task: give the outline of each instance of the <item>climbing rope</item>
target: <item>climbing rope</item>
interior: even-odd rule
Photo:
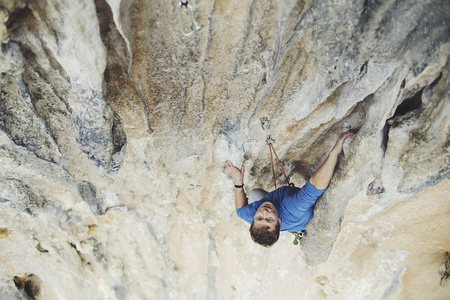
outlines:
[[[273,155],[274,155],[283,174],[285,179],[286,185],[290,186],[294,186],[294,184],[289,182],[289,180],[285,173],[284,169],[276,153],[273,143],[275,143],[275,141],[268,133],[269,128],[270,130],[270,122],[268,118],[264,117],[260,119],[262,126],[263,130],[265,131],[266,137],[266,141],[269,147],[270,154],[270,158],[272,170],[273,178],[275,189],[277,189],[276,178],[273,160]]]
[[[275,141],[268,133],[269,128],[270,130],[270,124],[271,124],[268,118],[264,117],[260,119],[262,126],[263,130],[265,131],[266,137],[266,141],[269,147],[270,154],[270,158],[275,189],[277,189],[275,172],[273,160],[273,155],[275,155],[277,161],[280,168],[281,169],[285,179],[286,185],[290,186],[294,186],[294,184],[289,182],[289,180],[285,173],[284,169],[276,153],[273,143],[275,143]],[[293,243],[294,245],[298,245],[300,240],[307,233],[304,230],[300,232],[288,231],[293,234],[294,234],[295,237]]]

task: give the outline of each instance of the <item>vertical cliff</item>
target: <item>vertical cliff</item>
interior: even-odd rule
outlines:
[[[27,280],[34,280],[44,299],[264,299],[270,297],[286,299],[308,298],[359,299],[364,297],[388,299],[411,298],[443,299],[450,296],[448,284],[450,237],[449,165],[450,5],[446,0],[404,1],[341,0],[281,1],[155,1],[151,0],[0,1],[1,76],[0,130],[0,299],[25,298]],[[250,242],[247,224],[235,216],[232,183],[222,170],[226,159],[246,166],[246,188],[273,189],[269,153],[260,121],[263,116],[271,120],[270,130],[278,154],[291,181],[300,187],[322,163],[341,132],[354,127],[359,132],[348,140],[330,186],[317,203],[313,219],[306,225],[307,234],[299,246],[292,245],[292,235],[283,232],[277,245],[268,250]]]

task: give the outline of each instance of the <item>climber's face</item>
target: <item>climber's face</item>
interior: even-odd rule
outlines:
[[[270,201],[266,201],[259,207],[255,214],[254,219],[254,226],[260,227],[261,226],[269,227],[272,229],[270,230],[275,230],[277,222],[281,224],[281,220],[278,216],[277,210],[276,209],[274,205]]]

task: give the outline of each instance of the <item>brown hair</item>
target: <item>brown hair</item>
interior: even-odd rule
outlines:
[[[278,241],[280,233],[280,224],[281,223],[277,222],[275,230],[272,231],[270,228],[265,226],[257,227],[254,226],[254,222],[253,221],[249,229],[251,237],[254,242],[259,244],[265,247],[270,247],[276,243]]]

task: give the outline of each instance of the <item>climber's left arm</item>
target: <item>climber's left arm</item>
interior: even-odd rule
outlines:
[[[310,179],[310,183],[316,188],[321,190],[326,189],[330,182],[334,172],[339,156],[343,150],[343,146],[345,139],[355,133],[352,129],[341,134],[337,142],[333,148],[330,152],[326,160]]]

